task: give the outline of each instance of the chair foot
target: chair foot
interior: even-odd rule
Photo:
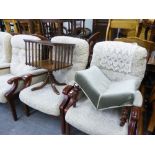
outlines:
[[[17,119],[17,115],[15,105],[12,101],[12,103],[9,102],[9,103],[11,110],[11,111],[14,121],[15,121],[19,120]]]
[[[70,126],[67,122],[65,125],[65,131],[66,129],[65,133],[66,135],[70,135]]]
[[[61,132],[64,136],[65,132],[65,122],[63,114],[62,113],[60,114],[61,126]],[[61,112],[61,110],[59,111]]]

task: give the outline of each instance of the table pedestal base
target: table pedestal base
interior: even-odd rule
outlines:
[[[54,76],[52,71],[48,71],[48,74],[46,79],[45,80],[40,86],[32,88],[31,90],[33,91],[38,90],[42,88],[47,84],[50,83],[53,90],[57,95],[61,95],[60,94],[55,85],[66,85],[66,83],[61,83],[56,80]]]

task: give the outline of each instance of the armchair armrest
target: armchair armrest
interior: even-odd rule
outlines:
[[[13,86],[11,88],[8,92],[5,93],[5,98],[6,96],[7,100],[10,100],[13,96],[13,95],[17,93],[23,89],[25,88],[25,81],[30,83],[30,85],[32,80],[33,82],[33,77],[36,77],[44,74],[46,73],[45,71],[47,70],[41,70],[43,69],[33,71],[29,72],[32,73],[26,76],[25,74],[25,79],[21,76],[14,77],[8,80],[7,83]]]
[[[16,77],[12,78],[7,81],[9,83],[7,84],[12,84],[12,88],[7,92],[5,93],[5,97],[8,98],[12,97],[12,96],[16,91],[18,87],[19,81],[19,80],[23,80],[22,79],[21,77]]]
[[[70,85],[67,85],[63,90],[63,94],[66,95],[72,90],[74,86]]]
[[[77,84],[74,84],[73,88],[68,92],[68,95],[69,101],[64,110],[65,114],[71,106],[72,106],[76,107],[76,103],[78,100],[79,99],[81,90]]]
[[[61,105],[60,106],[60,112],[63,112],[64,109],[69,100],[69,98],[68,93],[75,87],[71,85],[67,85],[63,90],[62,92],[64,95],[64,99]]]
[[[2,63],[4,64],[0,64],[0,75],[2,75],[10,73],[10,63]]]
[[[43,77],[47,74],[47,70],[43,69],[40,69],[32,71],[27,74],[22,76],[22,78],[24,81],[25,88],[31,85],[32,84],[34,84],[42,81]]]

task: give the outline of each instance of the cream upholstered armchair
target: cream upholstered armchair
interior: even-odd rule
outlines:
[[[0,32],[0,75],[1,75],[7,72],[7,68],[8,69],[10,65],[11,55],[11,37],[12,37],[9,33],[5,32]]]
[[[64,99],[64,95],[63,95],[62,91],[66,94],[72,87],[64,85],[65,86],[60,86],[56,85],[56,87],[60,93],[60,95],[57,95],[52,89],[50,84],[48,84],[44,87],[40,89],[35,91],[31,91],[32,88],[40,85],[42,83],[39,83],[29,86],[29,79],[31,79],[31,76],[27,76],[25,79],[28,83],[26,88],[21,91],[19,95],[20,100],[25,104],[27,110],[26,113],[28,117],[30,113],[29,108],[29,107],[50,115],[59,116],[60,112],[59,107],[60,105]],[[53,37],[51,40],[52,43],[69,44],[75,44],[75,46],[73,52],[73,64],[74,65],[69,68],[64,69],[54,72],[54,75],[57,81],[62,82],[68,84],[73,84],[73,82],[76,70],[77,71],[85,69],[87,64],[89,52],[89,46],[87,42],[85,40],[77,38],[65,36],[56,36],[58,37]],[[66,101],[65,99],[64,104]]]
[[[6,69],[5,67],[5,72],[2,70],[0,70],[0,103],[9,103],[12,114],[15,121],[17,120],[17,117],[15,105],[13,101],[14,97],[20,92],[20,90],[24,88],[24,81],[22,80],[22,76],[26,75],[24,74],[41,75],[34,78],[33,79],[32,83],[38,82],[42,80],[42,78],[44,78],[46,71],[47,70],[41,69],[37,70],[36,68],[27,66],[25,63],[25,46],[24,39],[39,40],[41,39],[37,37],[29,35],[16,35],[11,38],[11,42],[12,52],[11,62],[10,64]]]
[[[135,44],[114,41],[112,42],[101,42],[96,44],[93,51],[93,55],[90,69],[76,73],[75,81],[80,85],[75,84],[73,89],[68,93],[70,99],[67,105],[62,113],[62,124],[65,124],[65,130],[65,134],[70,134],[70,127],[73,126],[78,129],[88,134],[108,135],[114,134],[118,135],[129,134],[136,134],[137,130],[140,113],[140,109],[142,106],[143,99],[141,94],[138,90],[145,73],[147,52],[146,49]],[[133,89],[135,93],[131,104],[130,100],[124,103],[123,100],[125,93],[130,91],[130,89]],[[98,104],[100,100],[103,105],[106,104],[106,108],[102,109],[103,108],[99,109],[99,106],[95,107],[93,103]],[[78,76],[82,79],[80,83]],[[91,93],[90,89],[94,89]],[[126,97],[127,100],[131,98]],[[115,104],[112,107],[111,104]],[[83,83],[83,85],[80,84]],[[95,97],[98,96],[98,98]]]

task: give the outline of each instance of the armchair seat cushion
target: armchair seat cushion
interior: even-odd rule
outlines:
[[[56,87],[60,93],[60,95],[55,94],[52,89],[50,84],[47,85],[41,89],[34,91],[30,90],[34,87],[39,86],[42,82],[35,84],[28,87],[21,91],[19,95],[20,100],[27,105],[32,108],[42,112],[50,115],[59,116],[60,114],[59,107],[62,102],[64,98],[64,94],[63,96],[62,91],[63,90],[65,86],[57,86],[56,84]]]
[[[67,112],[65,118],[66,122],[67,122],[76,128],[88,134],[99,135],[115,135],[113,134],[120,135],[124,135],[128,134],[128,123],[127,123],[122,127],[118,124],[120,124],[121,108],[113,109],[107,109],[103,111],[98,110],[95,108],[94,107],[86,97],[82,97],[76,104],[76,107],[71,107]]]
[[[116,108],[114,107],[127,106],[125,105],[131,106],[133,103],[136,92],[136,80],[134,79],[118,81],[112,81],[107,78],[101,71],[98,67],[94,66],[90,67],[92,68],[85,70],[76,72],[75,81],[79,84],[83,91],[86,95],[91,101],[97,109]]]
[[[7,81],[12,78],[15,77],[14,75],[10,74],[4,74],[6,75],[1,75],[0,78],[0,103],[6,103],[7,101],[5,96],[4,96],[6,92],[10,90],[12,86],[13,85],[8,84]]]

